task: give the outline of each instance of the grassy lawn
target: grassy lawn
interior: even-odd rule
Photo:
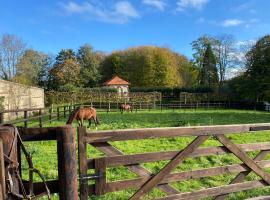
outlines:
[[[101,123],[98,130],[158,127],[168,127],[210,125],[237,124],[250,123],[266,123],[270,121],[270,113],[253,111],[223,110],[180,110],[175,112],[171,111],[144,111],[136,113],[98,113]],[[135,141],[113,142],[112,144],[122,151],[127,154],[149,152],[175,150],[179,150],[183,148],[191,142],[192,138],[170,138],[168,139],[156,139]],[[35,142],[33,143],[27,143],[27,148],[33,155],[33,160],[36,167],[40,169],[47,179],[53,179],[57,178],[56,142]],[[182,171],[239,163],[240,161],[232,155],[221,155],[219,156],[210,156],[193,159],[188,159],[180,166],[173,171]],[[227,184],[233,179],[235,175],[230,175],[229,174],[212,177],[174,183],[172,185],[183,192]],[[269,132],[259,132],[255,134],[236,135],[230,135],[230,139],[237,143],[249,143],[269,141]],[[120,180],[138,177],[130,172],[125,167],[113,168],[108,169],[107,179],[110,181]],[[250,197],[269,194],[270,188],[258,189],[232,194],[229,199],[244,199]],[[135,190],[127,190],[119,192],[107,194],[101,197],[94,197],[94,199],[101,200],[128,199]],[[167,162],[163,162],[147,163],[143,165],[154,173],[158,172]],[[165,195],[159,190],[155,189],[144,199],[152,199],[156,197],[160,197]],[[88,145],[88,157],[93,157],[102,156],[102,154]],[[220,144],[213,139],[210,139],[204,143],[204,146],[216,146]],[[52,123],[47,126],[60,126],[65,124],[66,118],[61,121]],[[247,178],[251,180],[257,179],[256,175],[252,174]],[[252,152],[249,156],[253,157],[259,152]],[[74,122],[74,127],[77,125]]]

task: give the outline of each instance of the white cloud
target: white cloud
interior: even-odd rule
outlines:
[[[177,3],[177,10],[180,10],[181,11],[189,7],[192,8],[198,9],[199,10],[203,8],[210,0],[179,0]]]
[[[161,11],[165,11],[164,10],[167,4],[162,0],[143,0],[143,1],[142,3],[156,8],[157,9]]]
[[[228,19],[224,21],[222,25],[225,27],[238,26],[244,23],[242,20],[236,19]]]
[[[71,2],[65,3],[60,3],[61,8],[63,9],[66,14],[71,15],[76,15],[74,14],[80,15],[87,19],[96,20],[113,23],[120,23],[120,24],[128,22],[131,19],[140,17],[139,14],[133,5],[128,1],[119,1],[113,4],[96,3],[92,2],[84,2],[80,4],[75,2],[69,1]]]
[[[115,5],[115,10],[116,14],[121,15],[127,17],[131,17],[135,18],[140,16],[139,15],[135,8],[134,8],[130,2],[126,1],[120,1],[122,2],[117,2]]]

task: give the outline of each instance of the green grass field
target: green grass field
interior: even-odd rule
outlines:
[[[144,111],[136,113],[98,113],[101,123],[99,130],[121,129],[132,128],[167,127],[210,125],[237,124],[250,123],[266,123],[270,121],[270,113],[253,111],[225,110],[180,110],[175,112],[171,111]],[[179,150],[185,147],[193,138],[170,138],[168,139],[156,139],[135,141],[113,142],[112,144],[122,151],[127,154],[149,152],[175,150]],[[47,179],[53,179],[57,178],[56,142],[32,142],[27,144],[27,148],[32,153],[35,166],[40,169]],[[202,157],[194,159],[188,159],[174,171],[181,171],[239,163],[240,161],[232,155],[214,156]],[[183,192],[227,184],[236,176],[227,174],[218,176],[174,183],[172,185]],[[254,134],[236,135],[230,135],[230,139],[237,143],[245,143],[264,142],[270,140],[269,136],[270,132],[259,132]],[[136,177],[136,175],[130,172],[125,167],[119,168],[110,168],[107,172],[107,181],[121,180]],[[270,194],[270,188],[257,189],[230,195],[229,199],[243,199],[256,196]],[[101,200],[128,199],[135,190],[127,190],[119,192],[107,194],[101,197],[94,197],[93,199]],[[154,173],[158,172],[167,162],[163,162],[147,163],[143,165]],[[165,195],[159,190],[155,189],[144,199],[152,199],[156,197],[160,197]],[[102,156],[102,154],[89,146],[88,151],[88,158],[93,157]],[[204,146],[215,146],[220,145],[213,138],[204,143]],[[47,126],[60,126],[65,124],[66,118],[61,121],[52,123]],[[251,174],[246,180],[257,179],[257,175]],[[251,158],[255,156],[257,152],[250,153]],[[74,127],[77,125],[74,122]]]

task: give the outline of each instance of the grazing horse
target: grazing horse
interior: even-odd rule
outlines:
[[[66,124],[72,124],[75,118],[76,119],[79,125],[79,126],[83,126],[83,120],[88,120],[89,122],[89,127],[88,125],[89,129],[91,125],[91,120],[93,120],[95,124],[96,130],[98,125],[100,124],[98,119],[96,109],[91,107],[84,107],[82,108],[78,108],[73,111],[70,116]]]
[[[130,112],[128,111],[132,112],[132,107],[130,105],[126,104],[121,104],[119,107],[120,112],[123,113],[123,111],[125,111]]]

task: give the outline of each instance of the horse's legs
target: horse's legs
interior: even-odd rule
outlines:
[[[80,119],[81,125],[82,127],[83,125],[83,119]]]
[[[95,125],[96,130],[98,130],[97,120],[96,117],[93,117],[93,118]]]

